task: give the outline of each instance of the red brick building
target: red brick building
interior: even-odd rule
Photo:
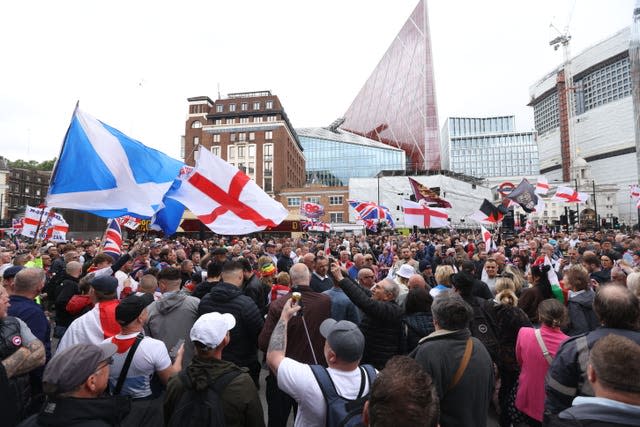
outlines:
[[[185,129],[184,146],[184,162],[190,165],[195,165],[195,151],[200,147],[210,150],[214,154],[242,170],[269,194],[278,194],[283,188],[302,187],[305,182],[305,160],[302,147],[279,99],[269,91],[231,93],[226,98],[213,101],[207,96],[188,98],[189,108]]]
[[[348,203],[349,191],[347,186],[327,186],[312,184],[311,185],[297,188],[288,188],[280,193],[277,199],[284,207],[288,209],[293,216],[299,215],[301,202],[312,202],[324,206],[325,212],[320,221],[328,223],[349,223],[349,207]]]

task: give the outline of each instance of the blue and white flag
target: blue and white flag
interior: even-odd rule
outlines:
[[[54,169],[46,201],[47,206],[73,209],[87,211],[96,215],[109,218],[131,215],[142,218],[151,218],[162,205],[162,201],[165,194],[171,186],[184,164],[129,137],[76,108],[64,141],[60,156]]]

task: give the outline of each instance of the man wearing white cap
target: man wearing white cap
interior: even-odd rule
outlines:
[[[246,368],[240,368],[232,362],[222,360],[222,351],[230,343],[230,336],[229,331],[235,327],[236,323],[234,316],[228,313],[211,312],[202,315],[194,324],[190,332],[190,338],[194,345],[195,355],[192,361],[183,372],[175,376],[169,381],[165,397],[164,410],[164,420],[173,426],[176,420],[171,417],[177,415],[183,395],[190,390],[200,393],[206,394],[208,388],[215,385],[221,389],[221,402],[226,426],[264,426],[264,415],[260,400],[255,385]]]
[[[406,263],[407,264],[402,264],[396,273],[396,276],[394,280],[399,286],[399,293],[396,302],[403,308],[409,290],[408,286],[409,278],[417,272],[410,264]]]

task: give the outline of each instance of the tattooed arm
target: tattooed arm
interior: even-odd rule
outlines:
[[[267,362],[272,372],[276,374],[280,364],[285,357],[286,350],[287,324],[289,320],[295,313],[299,311],[301,307],[298,305],[293,305],[292,299],[288,299],[284,306],[280,318],[273,331],[271,336],[267,353]]]
[[[2,363],[5,369],[8,379],[28,372],[45,364],[46,359],[44,346],[41,341],[36,339],[25,345],[8,357],[2,360]]]

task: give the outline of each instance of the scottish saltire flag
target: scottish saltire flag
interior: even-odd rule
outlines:
[[[281,223],[287,216],[288,212],[281,204],[273,199],[242,171],[206,150],[200,150],[197,161],[196,167],[191,170],[183,170],[180,176],[179,185],[173,187],[166,197],[181,203],[197,216],[199,220],[217,234],[228,235],[241,235],[263,230],[268,227],[274,227]]]
[[[121,228],[119,222],[115,219],[110,219],[108,222],[107,228],[104,236],[102,248],[102,252],[110,256],[116,260],[119,258],[122,252],[121,250],[122,244],[122,237]]]
[[[162,205],[163,198],[177,176],[183,163],[143,144],[76,108],[65,138],[60,155],[53,172],[46,201],[47,206],[58,207],[87,211],[102,217],[113,218],[125,215],[132,215],[143,218],[151,218]]]

